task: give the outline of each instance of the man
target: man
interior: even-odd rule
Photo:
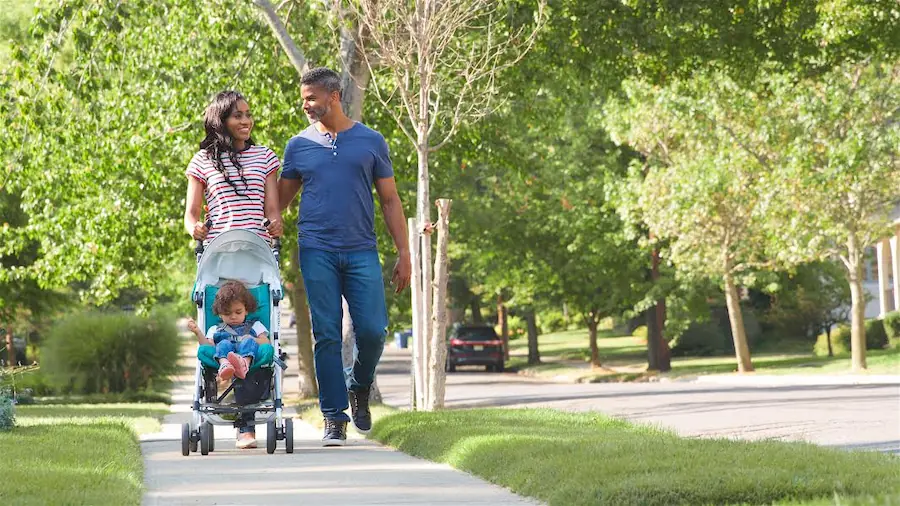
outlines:
[[[387,315],[382,274],[375,237],[373,184],[378,195],[385,221],[399,255],[390,281],[398,294],[409,285],[411,270],[405,217],[396,187],[387,145],[382,135],[345,115],[341,105],[340,75],[329,69],[316,67],[301,77],[303,108],[312,125],[289,141],[285,150],[283,171],[278,186],[282,211],[288,207],[302,187],[298,225],[300,267],[306,288],[315,342],[315,362],[321,408],[325,421],[324,446],[342,446],[346,440],[348,389],[352,420],[358,431],[368,433],[372,423],[368,403],[376,367],[383,351],[387,325]],[[358,353],[349,380],[345,382],[341,356],[342,296],[346,299],[354,326]]]

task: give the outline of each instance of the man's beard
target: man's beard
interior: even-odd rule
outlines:
[[[311,123],[316,123],[322,120],[320,119],[328,114],[331,110],[330,106],[326,106],[318,108],[310,108],[307,116]]]

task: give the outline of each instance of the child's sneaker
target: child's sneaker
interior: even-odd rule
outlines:
[[[257,441],[254,433],[240,433],[235,446],[239,449],[248,449],[257,447]]]
[[[225,381],[231,380],[235,373],[235,367],[229,362],[227,361],[220,364],[218,375],[219,379]]]
[[[229,352],[227,356],[228,362],[233,366],[234,370],[234,375],[241,379],[245,378],[249,370],[249,366],[247,358],[240,356],[233,352]]]

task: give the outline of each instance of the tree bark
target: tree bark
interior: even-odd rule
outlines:
[[[527,363],[531,365],[540,364],[540,355],[538,345],[538,332],[534,310],[528,310],[524,315],[527,327],[528,353]]]
[[[510,359],[509,344],[508,313],[508,311],[504,303],[502,295],[498,295],[497,309],[498,319],[498,325],[500,329],[500,336],[503,343],[504,356],[504,360],[507,361]]]
[[[828,353],[828,357],[832,357],[834,356],[831,338],[831,325],[827,326],[825,330],[827,343]]]
[[[602,365],[599,356],[598,341],[597,343],[598,333],[598,326],[599,322],[595,315],[592,314],[586,319],[589,331],[590,359],[592,369],[597,369],[603,366]]]
[[[299,370],[298,374],[300,395],[304,398],[316,398],[318,394],[318,387],[315,372],[312,329],[305,288],[302,276],[298,276],[292,292],[292,303],[295,314]],[[295,248],[292,254],[292,261],[294,265],[299,266],[299,251]]]
[[[738,291],[737,287],[732,276],[728,274],[724,276],[726,301],[735,350],[738,367],[738,371],[742,373],[754,371],[750,357],[750,352],[747,341]]]
[[[472,313],[472,317],[473,323],[482,324],[484,320],[481,309],[480,298],[476,295],[472,294],[472,298],[470,300],[470,309]]]
[[[412,352],[411,366],[410,409],[415,410],[424,407],[424,374],[421,367],[423,354],[421,349],[425,342],[422,333],[422,313],[421,309],[422,301],[422,287],[421,264],[419,255],[421,240],[419,236],[419,227],[415,218],[408,218],[408,224],[411,264],[411,279],[410,286],[413,335],[411,344]]]
[[[11,328],[7,327],[5,330],[5,339],[7,354],[7,366],[11,367],[15,366],[15,352],[13,342],[13,337]]]
[[[863,253],[855,234],[851,233],[848,238],[848,277],[851,295],[851,360],[853,372],[867,369],[866,358],[865,313],[865,294],[862,284],[863,275],[862,271]]]
[[[449,216],[451,204],[451,200],[440,198],[437,202],[438,213],[437,230],[437,252],[435,260],[434,301],[432,328],[432,346],[430,360],[430,383],[429,387],[430,401],[426,409],[430,412],[444,407],[444,400],[446,374],[445,370],[447,349],[445,341],[447,322],[447,285],[449,277],[449,261],[448,254],[449,232]]]
[[[419,366],[423,376],[422,384],[425,389],[422,394],[423,406],[430,405],[433,392],[428,391],[428,386],[432,384],[430,376],[431,372],[428,365],[431,361],[430,355],[432,338],[430,329],[433,293],[431,254],[431,234],[420,233],[419,257],[421,272],[420,298],[421,296],[420,315],[421,352]],[[417,156],[417,221],[419,228],[431,223],[429,199],[429,180],[428,161],[429,155],[427,129],[427,110],[423,115],[425,119],[418,129]]]
[[[665,298],[660,298],[648,311],[646,316],[647,328],[648,362],[648,369],[664,372],[671,370],[671,352],[667,342],[665,341],[663,333],[666,317]],[[651,280],[655,285],[658,281],[660,276],[659,269],[659,248],[654,248],[651,254]]]

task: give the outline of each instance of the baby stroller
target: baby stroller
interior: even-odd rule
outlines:
[[[220,284],[227,280],[236,280],[244,283],[258,302],[258,309],[247,317],[248,321],[255,319],[268,328],[271,345],[260,345],[256,358],[244,380],[235,378],[224,392],[218,393],[217,374],[219,365],[214,357],[214,346],[201,344],[196,369],[191,422],[182,424],[182,454],[186,456],[199,450],[204,456],[215,449],[214,425],[242,426],[245,422],[242,415],[255,412],[254,421],[257,425],[265,423],[267,428],[266,449],[268,454],[274,454],[278,440],[284,440],[286,453],[293,453],[293,419],[283,417],[282,383],[283,371],[286,367],[279,339],[280,310],[279,304],[283,297],[278,262],[280,243],[276,238],[273,248],[255,233],[244,230],[232,230],[221,233],[204,247],[202,241],[198,241],[196,250],[198,267],[192,298],[198,309],[197,324],[204,331],[222,320],[211,311]],[[233,395],[234,402],[225,402],[229,394]]]

